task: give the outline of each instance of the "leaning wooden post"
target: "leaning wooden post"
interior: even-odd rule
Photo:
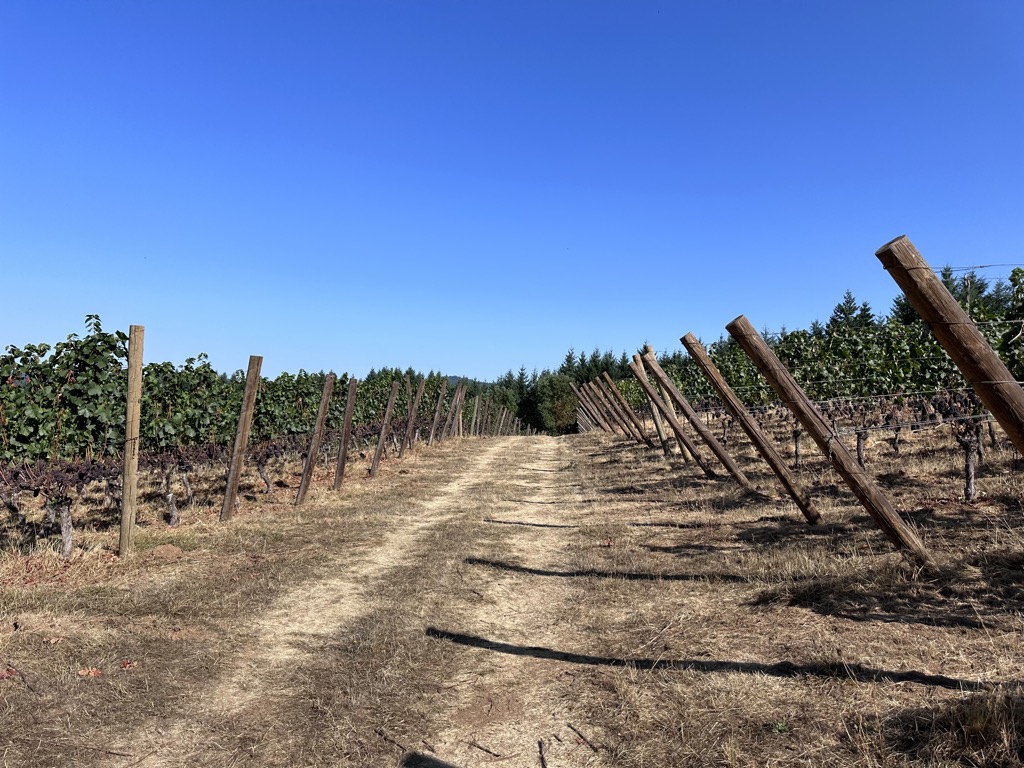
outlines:
[[[721,445],[658,363],[653,353],[645,353],[643,359],[647,366],[655,377],[669,393],[700,437],[740,486],[749,491],[757,492],[753,485],[745,475],[725,448]]]
[[[659,381],[655,381],[654,385],[662,400],[669,411],[677,418],[672,400]],[[690,453],[684,445],[679,444],[680,454],[685,462],[690,460]],[[656,360],[655,352],[653,348],[650,344],[646,344],[644,348],[643,354],[648,354]],[[645,368],[641,360],[641,369]]]
[[[687,333],[681,340],[697,367],[709,381],[718,394],[728,412],[736,420],[752,442],[757,451],[771,468],[809,523],[816,524],[822,520],[810,497],[798,483],[781,456],[725,380],[698,340],[692,333]]]
[[[603,430],[609,432],[613,431],[605,421],[600,411],[593,402],[589,396],[580,390],[575,383],[570,381],[570,387],[576,395],[579,403],[587,412],[592,422],[599,426]]]
[[[343,483],[347,460],[348,450],[351,440],[352,424],[358,384],[358,380],[354,378],[349,379],[345,412],[344,417],[341,442],[333,487],[335,491],[339,490]]]
[[[237,493],[253,418],[255,403],[259,387],[262,356],[250,356],[245,382],[245,390],[230,464],[227,477],[227,487],[220,517],[220,521],[227,521],[233,516],[237,499]]]
[[[376,476],[390,426],[391,419],[399,389],[399,380],[393,380],[391,389],[383,420],[379,437],[374,455],[369,472],[370,477]]]
[[[921,564],[931,565],[931,557],[918,537],[899,516],[886,497],[858,464],[842,442],[826,423],[825,419],[809,400],[797,383],[746,318],[741,315],[725,327],[769,382],[782,401],[793,413],[816,442],[820,449],[889,539],[895,544],[913,554]]]
[[[413,449],[414,430],[420,404],[425,387],[426,379],[422,378],[417,387],[415,396],[410,403],[409,414],[404,440],[398,454],[401,459],[406,448]]]
[[[469,435],[474,438],[477,434],[477,426],[480,407],[481,397],[479,394],[475,396],[473,412],[469,430]]]
[[[622,411],[632,424],[640,438],[648,447],[654,448],[654,442],[647,434],[643,424],[640,421],[633,409],[629,404],[607,371],[601,373],[605,384]]]
[[[312,476],[316,463],[316,458],[319,452],[328,412],[329,405],[335,383],[336,377],[334,373],[329,373],[326,377],[314,428],[311,435],[304,467],[294,505],[299,506],[303,504],[307,495]]]
[[[1024,391],[967,314],[949,292],[908,238],[902,235],[875,252],[878,258],[977,394],[979,398],[1003,428],[1019,453],[1024,454]]]
[[[661,414],[661,409],[655,405],[654,398],[649,394],[645,387],[645,394],[647,395],[656,431],[665,456],[671,456],[672,452],[670,443],[664,425]],[[643,367],[642,360],[639,354],[634,354],[633,361],[637,366],[635,371],[631,365],[631,370],[639,382],[640,376],[637,375],[638,370],[644,379],[648,378]]]
[[[643,373],[642,369],[637,363],[633,362],[629,364],[631,371],[651,400],[654,405],[659,408],[675,434],[681,446],[685,448],[707,477],[713,479],[718,476],[701,456],[696,447],[687,435],[672,409],[666,401],[658,397],[647,378]]]
[[[123,475],[122,508],[119,537],[118,552],[119,557],[127,557],[132,552],[137,514],[139,446],[140,440],[140,422],[143,364],[143,350],[144,326],[131,325],[129,329],[128,352],[128,381]]]
[[[624,416],[620,414],[610,401],[610,396],[605,391],[598,378],[584,385],[589,393],[601,407],[609,421],[612,424],[628,438],[633,439],[637,439],[628,425]]]
[[[456,386],[444,425],[439,435],[439,441],[446,440],[452,436],[452,428],[454,424],[455,413],[458,407],[463,385],[461,381]]]
[[[442,378],[430,433],[426,445],[431,446],[434,441],[447,389],[448,382],[448,378]]]

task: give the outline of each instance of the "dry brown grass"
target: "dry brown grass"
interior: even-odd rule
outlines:
[[[868,445],[869,465],[943,565],[925,574],[894,551],[819,458],[806,451],[801,478],[812,490],[827,522],[811,528],[788,500],[747,497],[726,479],[708,483],[696,468],[611,438],[595,436],[450,442],[386,465],[372,483],[354,475],[339,495],[327,490],[327,470],[302,510],[290,506],[298,467],[286,468],[287,487],[265,498],[251,490],[239,516],[227,526],[216,523],[216,502],[185,510],[176,530],[159,523],[159,499],[148,506],[136,556],[123,562],[109,555],[115,531],[96,525],[68,563],[50,549],[0,557],[0,672],[16,670],[0,681],[0,749],[8,765],[157,765],[462,766],[578,766],[1012,766],[1024,761],[1020,682],[1024,533],[1020,518],[1022,488],[1012,452],[988,454],[977,484],[984,495],[974,506],[959,501],[959,458],[948,435],[933,431],[908,436],[898,462],[881,439]],[[754,481],[772,494],[776,485],[745,445],[730,446]],[[79,676],[94,666],[102,676]]]

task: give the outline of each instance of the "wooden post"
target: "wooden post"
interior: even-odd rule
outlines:
[[[672,452],[668,437],[664,425],[661,414],[661,409],[655,405],[653,394],[647,392],[647,388],[644,388],[648,398],[656,431],[665,456],[671,456]],[[647,377],[646,371],[643,367],[642,360],[639,354],[634,354],[633,361],[637,366],[635,370],[631,366],[631,370],[638,381],[642,376],[646,381]],[[640,376],[636,376],[639,371]]]
[[[654,385],[662,401],[668,410],[678,419],[672,400],[659,381],[655,381]],[[679,444],[680,454],[684,461],[690,461],[690,453],[684,444]],[[644,354],[656,359],[655,351],[650,344],[646,344],[644,348]],[[643,364],[641,360],[641,368],[644,369]]]
[[[681,340],[694,362],[715,389],[727,410],[749,437],[757,451],[771,468],[809,523],[816,524],[822,520],[809,495],[802,489],[786,465],[785,461],[735,394],[712,361],[699,341],[692,333],[687,333]]]
[[[921,564],[931,565],[931,558],[921,541],[899,516],[886,497],[858,464],[838,437],[829,427],[824,418],[746,318],[741,315],[725,327],[767,379],[780,398],[790,409],[812,437],[857,498],[892,542],[913,554]]]
[[[699,453],[696,447],[685,433],[674,412],[666,401],[657,396],[647,377],[643,373],[643,369],[634,362],[629,365],[631,371],[651,400],[654,405],[659,408],[675,434],[679,442],[692,457],[708,478],[715,479],[717,475]]]
[[[228,471],[225,496],[220,516],[221,521],[230,520],[234,513],[238,489],[254,413],[254,408],[260,382],[260,373],[263,356],[250,356],[245,382],[244,395],[231,460]]]
[[[122,505],[118,550],[119,557],[126,557],[132,553],[137,515],[139,446],[140,440],[140,422],[143,364],[144,327],[139,325],[131,325],[129,329],[128,354],[128,379],[123,476]]]
[[[379,468],[379,464],[384,448],[386,439],[390,426],[391,419],[395,403],[399,389],[399,380],[393,380],[389,398],[386,408],[379,438],[369,472],[369,477],[375,477]]]
[[[481,396],[477,394],[474,400],[474,407],[469,430],[469,435],[472,437],[477,436],[477,427],[480,408]]]
[[[463,385],[461,381],[457,384],[445,421],[444,426],[440,433],[439,438],[440,441],[446,440],[452,436],[452,428],[454,424],[455,413],[458,407]]]
[[[649,448],[654,448],[654,442],[647,434],[643,425],[607,371],[601,375],[610,393],[635,430],[640,440],[646,444]]]
[[[352,424],[357,391],[358,381],[355,377],[349,379],[341,442],[333,487],[335,491],[340,489],[343,483],[345,470],[347,461],[348,449],[351,439]]]
[[[645,353],[643,359],[647,366],[655,377],[667,391],[701,438],[739,485],[748,491],[757,492],[753,485],[738,466],[731,456],[719,442],[696,413],[690,404],[677,388],[658,363],[653,353]]]
[[[448,381],[447,377],[441,379],[441,384],[430,433],[426,445],[431,446],[434,441],[447,389]]]
[[[974,323],[949,292],[908,238],[902,235],[875,252],[878,258],[977,394],[980,400],[1001,425],[1019,453],[1024,454],[1024,391],[979,331]]]
[[[418,413],[420,404],[425,387],[426,379],[422,378],[417,387],[415,396],[410,403],[409,414],[405,436],[398,454],[401,458],[406,448],[413,450],[413,442],[414,428]]]
[[[570,381],[570,387],[576,395],[579,403],[585,410],[593,423],[605,431],[612,432],[611,428],[605,420],[599,409],[590,397],[588,393],[583,392],[575,383]]]
[[[617,409],[613,407],[603,386],[599,385],[599,378],[589,382],[584,385],[585,389],[599,405],[603,411],[606,418],[612,424],[628,438],[633,439],[637,439],[628,426],[624,416],[618,413]]]
[[[311,435],[303,471],[295,501],[296,506],[302,505],[305,501],[319,452],[328,412],[329,405],[336,379],[335,373],[329,373],[326,377],[315,425]]]

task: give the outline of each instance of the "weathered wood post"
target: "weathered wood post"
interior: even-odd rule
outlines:
[[[656,380],[653,385],[668,410],[678,419],[672,400],[660,382]],[[684,461],[690,461],[690,453],[684,445],[679,444],[680,455]],[[644,345],[643,355],[649,355],[656,360],[656,355],[653,347],[649,344]],[[641,360],[641,370],[645,370]]]
[[[626,424],[624,416],[620,415],[615,408],[613,408],[605,392],[603,387],[600,387],[597,379],[584,384],[584,389],[598,405],[601,409],[605,419],[626,437],[632,439],[636,439]]]
[[[612,431],[610,427],[605,421],[600,411],[588,395],[583,392],[574,382],[570,382],[570,387],[576,395],[579,403],[586,410],[592,421],[605,431],[610,432]]]
[[[667,402],[658,397],[639,365],[634,362],[629,364],[631,371],[655,405],[659,408],[675,434],[679,444],[685,448],[708,478],[713,479],[719,477],[701,456],[698,450],[684,430],[673,411]]]
[[[236,502],[239,483],[253,418],[255,403],[259,387],[262,356],[250,356],[245,382],[245,388],[238,426],[227,478],[227,487],[220,517],[220,521],[227,521],[233,516]]]
[[[430,433],[428,437],[427,444],[429,446],[433,445],[444,402],[448,384],[448,378],[442,378]]]
[[[416,389],[415,396],[410,403],[409,413],[405,436],[398,454],[401,458],[406,448],[413,451],[413,445],[414,429],[421,401],[425,388],[426,379],[422,377]]]
[[[605,384],[622,411],[632,424],[640,440],[646,444],[649,448],[654,448],[655,446],[653,441],[646,432],[644,426],[615,383],[607,371],[602,373]]]
[[[655,404],[654,396],[652,395],[653,387],[649,393],[648,388],[644,388],[646,394],[648,398],[657,435],[662,445],[663,452],[665,456],[672,456],[672,451],[668,436],[665,429],[661,413],[661,408]],[[646,371],[643,367],[641,356],[638,354],[634,354],[633,361],[636,365],[635,370],[631,365],[630,369],[638,381],[642,378],[647,380],[647,376]]]
[[[140,445],[140,422],[143,364],[144,327],[139,325],[131,325],[129,329],[128,352],[128,386],[127,395],[121,521],[119,534],[118,553],[119,557],[126,557],[132,553],[137,515],[138,481],[138,468]]]
[[[721,446],[710,430],[698,416],[690,404],[663,370],[652,353],[645,353],[642,359],[655,377],[675,402],[697,433],[723,466],[740,486],[749,491],[757,493],[757,491],[725,448]]]
[[[311,435],[304,467],[295,501],[296,506],[302,505],[305,501],[316,464],[316,458],[319,452],[328,412],[329,405],[335,383],[336,377],[334,373],[329,373],[326,377],[314,428]]]
[[[809,523],[816,524],[820,522],[821,517],[808,494],[802,489],[778,452],[725,380],[696,337],[691,333],[687,333],[681,340],[697,367],[706,377],[718,394],[725,407],[749,437],[757,451],[771,468]]]
[[[379,468],[379,464],[385,445],[386,437],[388,433],[396,399],[399,389],[399,380],[393,380],[388,402],[386,408],[379,438],[369,472],[369,477],[375,477]]]
[[[875,253],[878,258],[977,394],[982,402],[995,417],[1020,453],[1024,455],[1024,391],[970,319],[907,237],[901,236],[886,244]]]
[[[343,483],[349,446],[351,439],[352,424],[358,384],[358,380],[354,377],[349,379],[341,442],[333,487],[335,491],[339,490]]]
[[[781,363],[747,319],[741,315],[726,326],[727,330],[740,345],[777,393],[780,399],[800,421],[838,473],[889,539],[895,544],[911,553],[920,563],[928,565],[932,563],[931,557],[918,537],[900,517],[887,498],[859,465],[839,438],[830,428],[822,415],[810,401],[788,371]]]
[[[478,393],[474,399],[474,406],[469,431],[469,435],[473,437],[477,436],[477,428],[481,401],[481,397]]]

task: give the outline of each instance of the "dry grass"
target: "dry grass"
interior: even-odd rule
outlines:
[[[870,467],[943,565],[925,574],[894,551],[819,458],[809,454],[801,471],[827,522],[811,528],[788,500],[747,497],[726,479],[708,483],[693,466],[607,438],[591,436],[452,442],[385,465],[372,483],[354,476],[339,495],[326,490],[326,470],[305,509],[291,507],[297,467],[285,468],[286,487],[265,498],[251,490],[240,515],[227,526],[216,523],[216,500],[185,511],[176,530],[161,524],[158,498],[148,507],[137,556],[122,562],[109,554],[115,532],[94,524],[69,563],[49,549],[0,557],[0,750],[7,765],[157,765],[462,766],[596,766],[1012,766],[1024,762],[1019,670],[1024,553],[1019,474],[1012,453],[988,453],[978,484],[985,496],[973,506],[959,501],[959,460],[948,435],[933,431],[909,436],[896,463],[884,441],[869,444]],[[774,494],[775,484],[745,445],[730,446],[754,482]]]

